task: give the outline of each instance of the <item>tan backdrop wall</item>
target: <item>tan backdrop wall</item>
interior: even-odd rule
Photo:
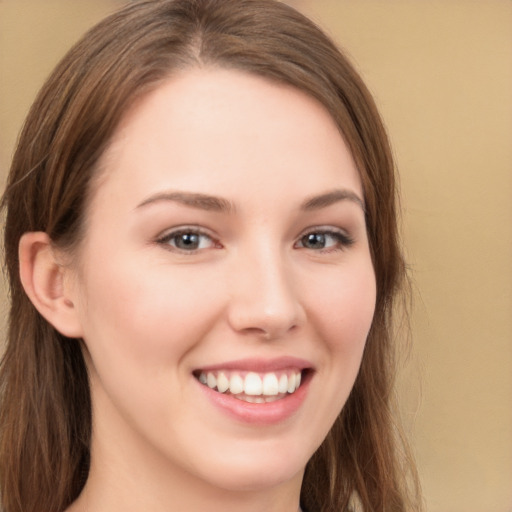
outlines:
[[[351,56],[374,93],[389,128],[401,175],[404,211],[404,236],[416,290],[413,318],[414,353],[401,384],[402,410],[413,440],[429,512],[512,512],[512,3],[508,0],[408,0],[315,0],[289,0],[324,25]],[[16,135],[35,92],[63,52],[86,28],[120,3],[116,0],[0,0],[0,173],[3,182]]]

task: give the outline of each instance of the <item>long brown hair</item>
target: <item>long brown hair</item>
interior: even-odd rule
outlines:
[[[64,57],[40,92],[28,116],[15,153],[3,202],[6,213],[5,252],[11,302],[7,346],[0,370],[0,487],[3,512],[61,512],[77,498],[87,478],[91,429],[91,399],[80,341],[63,337],[39,315],[23,291],[19,276],[18,245],[23,232],[45,231],[56,246],[71,249],[79,245],[84,229],[84,214],[97,164],[128,106],[172,74],[196,66],[216,66],[241,70],[296,87],[321,102],[334,118],[352,152],[362,178],[366,204],[366,222],[377,283],[376,310],[360,370],[351,395],[325,441],[307,465],[300,502],[309,512],[345,511],[356,501],[365,512],[402,512],[420,507],[412,504],[407,475],[416,483],[414,467],[398,437],[391,410],[394,366],[392,314],[396,297],[404,276],[404,265],[398,242],[394,167],[387,137],[371,95],[347,59],[313,23],[289,7],[275,0],[151,0],[134,2],[94,27]]]

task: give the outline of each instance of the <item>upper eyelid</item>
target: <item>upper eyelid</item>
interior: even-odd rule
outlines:
[[[211,231],[206,228],[201,227],[192,225],[186,225],[182,226],[178,226],[173,228],[168,228],[164,230],[154,238],[158,240],[174,235],[175,236],[184,233],[192,233],[206,236],[212,239],[212,240],[216,240],[217,238]]]
[[[298,239],[308,234],[317,232],[326,233],[335,233],[343,235],[347,237],[352,237],[350,231],[346,229],[330,225],[319,225],[317,226],[313,226],[305,229],[299,234]]]

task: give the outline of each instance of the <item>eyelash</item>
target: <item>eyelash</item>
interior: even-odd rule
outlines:
[[[188,255],[193,255],[200,251],[211,248],[222,248],[221,244],[208,233],[203,230],[193,227],[183,227],[167,233],[157,239],[157,243],[164,246],[169,250]],[[309,250],[323,254],[344,250],[354,244],[355,240],[344,232],[331,229],[319,228],[313,228],[302,234],[294,245],[295,248]],[[325,243],[326,238],[332,238],[335,242],[331,247],[315,249],[306,247],[304,245],[305,240],[312,235],[323,237]],[[185,235],[199,237],[199,246],[192,249],[186,249],[178,247],[176,243],[172,244],[172,240],[176,241],[179,237]],[[201,243],[200,239],[205,237],[210,241],[211,247],[200,247]]]
[[[332,247],[317,249],[310,249],[315,252],[324,253],[328,253],[335,252],[347,249],[355,243],[355,240],[344,232],[332,229],[329,229],[318,227],[309,230],[305,233],[301,235],[297,243],[303,244],[306,238],[312,235],[320,235],[323,237],[330,237],[334,239],[335,243]],[[298,247],[299,248],[309,249],[308,248],[303,245]]]
[[[202,247],[198,247],[190,250],[180,248],[170,243],[172,241],[183,235],[189,235],[208,238],[211,242],[212,246],[218,246],[214,248],[218,248],[221,245],[208,233],[200,229],[192,227],[183,227],[165,234],[157,239],[157,243],[162,245],[171,250],[183,254],[192,255],[206,248]]]

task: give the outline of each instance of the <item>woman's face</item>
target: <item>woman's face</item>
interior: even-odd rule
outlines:
[[[186,71],[162,84],[128,113],[103,159],[99,178],[88,209],[86,231],[73,281],[73,300],[80,320],[90,375],[93,405],[93,461],[104,460],[119,472],[151,467],[224,489],[249,491],[300,480],[305,464],[323,440],[346,401],[357,374],[374,311],[375,281],[366,233],[361,181],[351,156],[330,115],[314,100],[297,90],[237,71],[206,69]]]

